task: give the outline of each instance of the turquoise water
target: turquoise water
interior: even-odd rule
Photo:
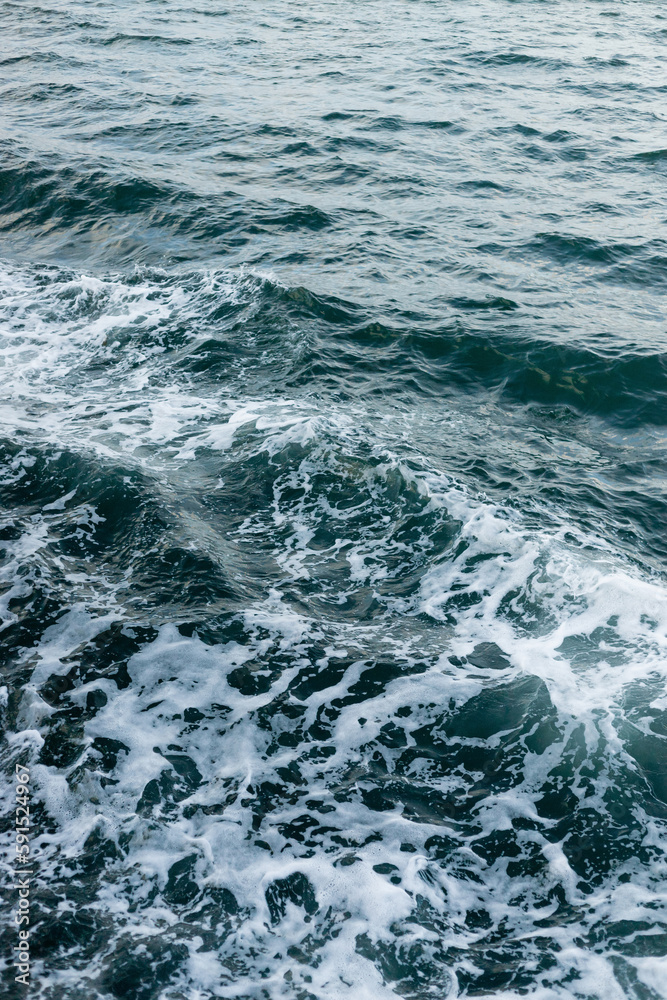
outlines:
[[[35,881],[31,893],[30,990],[13,983],[14,895],[3,897],[2,974],[8,994],[51,1000],[443,1000],[458,997],[551,1000],[655,1000],[665,993],[667,836],[666,341],[666,13],[660,4],[625,0],[256,3],[49,0],[2,3],[0,159],[0,567],[2,763],[8,781],[3,845],[12,850],[15,762],[31,765]]]

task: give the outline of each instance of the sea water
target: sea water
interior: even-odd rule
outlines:
[[[11,884],[15,764],[29,765],[31,798],[30,991],[14,981],[15,891],[4,893],[4,995],[49,1000],[443,1000],[456,997],[551,1000],[655,1000],[666,996],[667,643],[666,528],[667,9],[648,0],[290,0],[7,0],[1,3],[0,236],[0,545],[5,882]]]

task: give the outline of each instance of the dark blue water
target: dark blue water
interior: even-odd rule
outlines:
[[[3,762],[8,781],[2,841],[11,859],[15,762],[30,764],[33,802],[30,989],[13,982],[15,893],[5,892],[2,940],[6,995],[51,1000],[440,1000],[457,997],[552,1000],[656,1000],[666,997],[667,643],[667,336],[664,305],[667,288],[667,10],[647,0],[374,0],[308,3],[147,0],[0,2],[0,536]]]

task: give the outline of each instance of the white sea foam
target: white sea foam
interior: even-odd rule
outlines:
[[[263,593],[232,616],[238,635],[215,642],[166,620],[127,657],[128,685],[103,672],[74,674],[68,704],[84,709],[91,695],[101,704],[73,736],[80,751],[67,767],[36,762],[58,708],[44,697],[44,684],[81,666],[85,651],[121,622],[131,639],[138,615],[126,602],[127,583],[100,563],[83,573],[75,555],[53,552],[63,518],[93,530],[99,513],[72,487],[24,518],[19,536],[5,543],[3,623],[17,621],[11,602],[37,588],[39,574],[68,595],[67,607],[18,658],[27,672],[11,753],[31,751],[37,797],[56,824],[38,840],[40,876],[62,886],[86,852],[108,849],[105,876],[85,903],[110,929],[79,984],[100,991],[113,943],[167,938],[185,947],[188,956],[159,997],[315,997],[319,1000],[453,997],[495,947],[520,968],[537,969],[544,940],[551,958],[529,987],[536,1000],[625,998],[629,981],[665,996],[657,958],[595,945],[603,927],[634,920],[638,933],[657,934],[665,899],[665,823],[636,790],[654,779],[633,739],[658,739],[650,723],[666,706],[667,594],[662,583],[639,570],[602,539],[550,516],[543,524],[470,489],[416,447],[418,420],[391,411],[379,422],[361,408],[281,395],[266,398],[199,391],[187,378],[157,385],[153,361],[164,353],[159,325],[172,316],[197,315],[196,295],[148,279],[138,285],[67,278],[49,289],[11,273],[15,296],[5,303],[3,348],[9,389],[8,429],[26,444],[4,467],[5,482],[19,481],[34,466],[36,443],[123,463],[150,476],[151,489],[179,516],[172,530],[179,545],[216,555],[222,532],[195,492],[212,478],[198,463],[211,460],[223,484],[233,461],[263,460],[272,488],[223,540],[243,553],[261,538],[278,570]],[[557,770],[567,764],[575,812],[607,815],[606,795],[620,787],[618,775],[636,783],[630,823],[635,850],[586,885],[557,819],[538,806],[547,786],[564,791]],[[525,696],[525,712],[477,737],[461,722],[490,691],[512,706]],[[35,979],[42,996],[73,989],[73,972],[35,961]],[[100,381],[73,400],[61,384],[84,365],[100,365]],[[196,894],[188,905],[176,898],[174,865],[187,859]],[[535,867],[512,871],[514,853],[492,855],[487,843],[504,834]],[[505,765],[461,764],[460,753],[505,753]],[[70,324],[46,317],[44,301],[84,315]],[[406,955],[424,974],[420,993],[399,971]],[[630,691],[641,693],[639,710],[628,724],[626,700]],[[445,416],[463,432],[476,420],[466,412]],[[120,364],[128,379],[104,378],[106,363]],[[123,341],[118,329],[131,327],[150,342]],[[239,911],[215,902],[223,888],[234,895]],[[246,690],[237,678],[244,669],[261,684]],[[381,683],[367,676],[377,663],[387,666]],[[513,775],[503,783],[492,778],[502,765]],[[548,718],[553,730],[539,743],[540,724]],[[509,986],[502,997],[526,995]],[[470,922],[479,911],[489,924]],[[104,763],[109,744],[116,762]]]

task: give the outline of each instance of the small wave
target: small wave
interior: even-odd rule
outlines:
[[[479,179],[477,180],[470,180],[462,181],[458,186],[458,190],[469,191],[483,191],[507,193],[509,189],[508,188],[489,179]]]
[[[495,52],[491,53],[482,51],[471,53],[467,58],[471,61],[487,67],[499,68],[519,66],[532,66],[554,70],[568,68],[569,64],[561,60],[543,55],[535,55],[525,52],[515,51]]]
[[[450,299],[450,305],[454,308],[458,310],[470,311],[489,310],[512,311],[518,308],[518,303],[513,300],[498,296],[489,296],[483,299],[456,298]]]
[[[20,159],[16,155],[6,157],[0,172],[0,218],[4,228],[36,227],[57,222],[65,229],[83,220],[97,221],[103,212],[138,214],[169,197],[171,193],[167,187],[137,177],[111,178],[99,171],[82,172],[72,167],[64,167],[59,170],[45,166],[36,161]]]
[[[577,263],[599,267],[600,281],[622,279],[623,283],[643,285],[664,283],[665,265],[667,258],[667,243],[660,238],[635,243],[625,242],[603,242],[584,235],[568,235],[560,233],[545,232],[538,234],[527,244],[522,247],[520,252],[532,255],[548,255],[551,259],[568,264]]]
[[[156,226],[176,234],[189,234],[194,241],[221,239],[249,240],[250,235],[274,229],[284,232],[320,231],[332,225],[331,216],[316,206],[290,203],[277,198],[265,205],[241,199],[232,191],[224,197],[203,198],[184,187],[148,180],[142,176],[64,166],[56,168],[20,156],[13,152],[0,169],[0,228],[14,233],[24,229],[51,235],[56,228],[63,232],[78,230],[87,232],[113,219],[132,217],[142,233],[146,234]]]
[[[135,44],[136,43],[150,46],[155,45],[163,45],[186,46],[192,44],[190,39],[174,36],[168,36],[162,35],[119,32],[100,40],[99,44],[106,46]]]
[[[667,159],[667,148],[659,149],[646,151],[635,154],[631,157],[632,160],[649,163],[661,163]]]

